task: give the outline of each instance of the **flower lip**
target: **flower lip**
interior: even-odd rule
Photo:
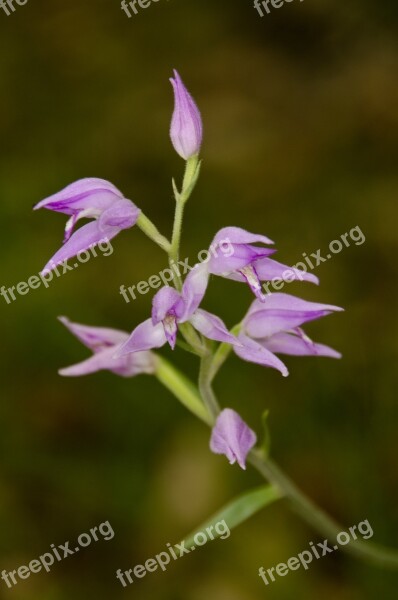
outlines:
[[[172,349],[174,349],[176,344],[177,333],[178,331],[177,320],[175,316],[169,313],[163,320],[164,333],[169,344]]]

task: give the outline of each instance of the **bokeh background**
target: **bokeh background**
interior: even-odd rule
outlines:
[[[358,225],[366,236],[366,244],[351,246],[317,269],[322,285],[290,284],[289,291],[308,299],[343,305],[347,311],[306,327],[312,337],[342,350],[344,360],[287,358],[290,377],[231,358],[215,383],[222,405],[236,408],[258,432],[262,410],[269,409],[273,456],[303,489],[347,527],[369,518],[376,542],[398,547],[396,362],[397,250],[397,107],[398,103],[397,4],[394,0],[294,1],[260,19],[250,0],[161,0],[128,20],[117,0],[53,2],[31,0],[8,17],[0,11],[0,119],[1,285],[12,286],[38,272],[61,244],[65,217],[48,212],[32,213],[31,205],[80,177],[108,178],[142,208],[166,234],[171,229],[173,206],[170,177],[181,177],[183,165],[167,138],[172,108],[171,69],[178,68],[202,110],[205,131],[202,178],[187,209],[182,251],[192,262],[221,226],[237,225],[266,234],[277,242],[279,260],[292,264]],[[102,541],[9,589],[0,580],[0,598],[55,600],[86,597],[185,600],[333,599],[358,600],[396,597],[397,575],[364,564],[337,552],[266,587],[257,575],[261,565],[268,569],[303,550],[319,536],[279,502],[237,528],[228,540],[217,541],[124,589],[115,578],[116,568],[128,569],[163,550],[166,542],[177,542],[234,495],[262,482],[255,471],[242,472],[208,451],[209,433],[158,383],[145,375],[128,381],[106,372],[80,379],[61,379],[56,369],[83,359],[89,354],[55,319],[62,313],[81,323],[131,329],[149,314],[150,296],[125,304],[118,286],[135,284],[166,267],[165,256],[136,229],[117,236],[112,256],[97,258],[8,305],[1,297],[1,380],[0,567],[11,571],[46,552],[51,543],[62,544],[108,519],[116,533],[112,541]],[[204,305],[231,325],[240,320],[252,298],[246,286],[219,279],[210,286]],[[194,378],[198,369],[195,357],[176,351],[173,360]]]

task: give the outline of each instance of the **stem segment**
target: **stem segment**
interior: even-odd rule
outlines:
[[[138,219],[136,223],[139,228],[153,241],[165,251],[168,253],[170,252],[171,245],[169,241],[160,233],[156,227],[148,217],[141,212]]]
[[[169,251],[169,260],[173,275],[176,288],[180,290],[182,286],[181,277],[173,270],[171,262],[178,264],[181,233],[185,204],[189,198],[193,190],[199,175],[200,165],[198,155],[195,155],[187,160],[181,193],[180,191],[179,193],[173,181],[176,204],[171,245]]]
[[[198,394],[195,386],[170,363],[162,357],[158,355],[156,357],[156,369],[155,374],[159,381],[176,396],[177,399],[191,412],[202,421],[211,426],[212,420]]]

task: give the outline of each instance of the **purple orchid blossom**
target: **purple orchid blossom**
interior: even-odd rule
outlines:
[[[107,181],[95,178],[85,178],[72,183],[59,192],[41,201],[35,206],[34,210],[44,208],[66,214],[70,216],[65,228],[64,244],[46,265],[43,271],[51,271],[55,266],[100,243],[111,239],[117,235],[121,230],[130,228],[135,224],[141,211],[130,201],[126,199],[114,185]],[[73,230],[78,220],[84,218],[91,218],[95,220],[83,226],[73,234]]]
[[[237,462],[242,469],[246,470],[246,459],[248,454],[255,444],[257,440],[256,435],[242,419],[238,413],[231,409],[227,408],[222,411],[217,418],[215,426],[213,427],[210,442],[210,448],[213,453],[226,455],[231,465]]]
[[[273,244],[272,240],[260,234],[254,234],[238,227],[227,227],[220,230],[216,235],[210,247],[214,251],[208,263],[209,273],[233,280],[247,283],[255,295],[260,301],[264,301],[266,297],[262,292],[261,281],[269,281],[275,278],[285,278],[289,272],[289,281],[297,280],[311,282],[317,284],[320,282],[316,276],[296,268],[285,265],[268,257],[276,252],[276,249],[252,245],[257,243],[266,244]],[[229,240],[233,250],[230,256],[226,256],[216,251],[225,239]]]
[[[126,356],[114,359],[115,349],[126,341],[130,335],[126,332],[120,331],[115,329],[94,327],[74,323],[65,317],[59,317],[59,319],[75,337],[76,337],[87,347],[93,351],[93,356],[75,365],[59,370],[59,374],[63,376],[73,377],[85,375],[104,370],[108,370],[118,375],[125,377],[132,377],[141,373],[152,374],[155,372],[155,355],[150,352],[140,352],[133,355]]]
[[[117,352],[115,356],[122,356],[128,353],[162,347],[168,342],[173,350],[175,346],[179,324],[190,322],[196,330],[209,339],[240,345],[236,337],[230,334],[222,320],[217,316],[198,308],[205,293],[208,281],[208,273],[205,265],[199,264],[194,267],[185,280],[181,293],[174,288],[166,286],[160,289],[154,297],[152,304],[152,317],[136,327],[127,341]]]
[[[316,344],[301,330],[301,325],[338,311],[343,311],[340,307],[306,301],[287,294],[275,293],[267,296],[263,303],[255,299],[242,323],[242,329],[238,337],[242,343],[241,347],[235,346],[234,350],[239,357],[247,361],[279,369],[285,377],[288,373],[284,364],[273,353],[300,356],[325,356],[335,358],[340,358],[341,354],[329,347],[322,344]]]
[[[171,140],[175,150],[180,156],[186,160],[198,154],[201,148],[203,133],[202,119],[198,108],[195,102],[185,86],[178,72],[174,69],[174,75],[175,79],[170,78],[173,87],[175,104],[171,123],[170,134]]]

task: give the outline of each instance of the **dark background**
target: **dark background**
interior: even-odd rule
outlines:
[[[287,291],[308,299],[345,306],[346,312],[307,326],[309,335],[342,351],[344,360],[287,358],[290,377],[231,358],[215,384],[222,404],[236,408],[258,432],[262,410],[269,408],[274,457],[305,491],[348,527],[368,518],[374,530],[374,541],[398,547],[396,399],[397,105],[398,101],[397,4],[391,0],[293,1],[261,19],[249,0],[161,0],[129,20],[116,1],[29,2],[8,17],[0,11],[0,121],[1,285],[12,286],[38,272],[61,244],[65,217],[44,211],[32,214],[31,205],[80,177],[96,176],[110,180],[149,215],[166,235],[171,227],[173,207],[171,177],[181,177],[184,162],[173,151],[168,136],[173,100],[168,77],[176,66],[202,109],[205,133],[202,176],[186,212],[182,253],[193,261],[221,226],[238,225],[276,240],[279,260],[292,264],[358,225],[365,232],[366,244],[348,248],[317,269],[322,285],[291,284]],[[154,380],[148,377],[124,380],[106,372],[80,379],[60,379],[57,369],[85,358],[89,354],[55,319],[61,313],[80,323],[131,329],[150,314],[149,294],[127,305],[119,294],[119,285],[133,285],[166,267],[165,256],[135,228],[115,238],[113,256],[97,258],[9,305],[1,298],[1,382],[0,567],[12,570],[108,519],[117,534],[112,541],[102,541],[10,589],[0,580],[0,598],[59,600],[84,597],[189,600],[328,599],[355,600],[396,597],[397,576],[336,553],[265,588],[257,573],[302,552],[318,536],[279,502],[234,530],[229,540],[218,541],[123,590],[115,578],[116,568],[127,569],[162,551],[167,542],[177,542],[235,494],[262,482],[255,471],[242,472],[208,450],[209,431],[192,417]],[[208,291],[205,306],[231,325],[240,320],[252,297],[245,286],[217,279]],[[194,378],[197,368],[196,359],[177,350],[173,358]]]

